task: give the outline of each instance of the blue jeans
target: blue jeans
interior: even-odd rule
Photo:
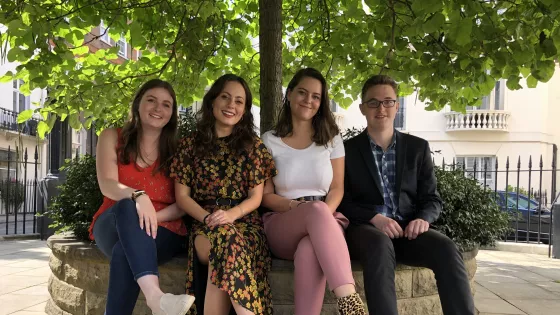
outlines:
[[[136,203],[130,199],[122,199],[99,216],[93,227],[93,233],[97,246],[110,260],[110,275],[105,315],[123,315],[132,314],[140,289],[136,281],[141,277],[147,275],[158,275],[158,264],[169,260],[181,251],[186,244],[185,238],[162,227],[158,227],[157,236],[155,240],[139,227],[139,218],[136,208]]]

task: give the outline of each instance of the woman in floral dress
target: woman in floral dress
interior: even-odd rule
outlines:
[[[262,199],[264,182],[276,174],[273,159],[262,142],[256,134],[251,111],[252,95],[245,81],[237,76],[229,74],[219,78],[204,97],[196,132],[182,139],[171,167],[171,176],[176,179],[175,188],[177,205],[194,219],[189,245],[187,292],[192,294],[194,290],[194,279],[195,251],[200,263],[208,265],[208,274],[204,313],[215,315],[228,314],[232,305],[237,314],[272,314],[271,293],[267,275],[271,265],[271,261],[261,219],[257,211]],[[202,314],[196,307],[190,310],[192,314]]]

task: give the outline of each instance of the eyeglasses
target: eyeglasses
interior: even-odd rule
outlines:
[[[385,100],[381,101],[374,99],[372,99],[364,103],[368,108],[379,108],[381,105],[382,103],[383,107],[388,108],[395,106],[395,105],[397,101],[395,100]]]

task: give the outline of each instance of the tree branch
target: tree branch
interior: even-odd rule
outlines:
[[[385,64],[381,69],[379,73],[380,74],[382,74],[385,69],[389,69],[389,63],[392,55],[395,48],[395,35],[396,23],[397,15],[394,6],[394,0],[390,0],[389,3],[389,8],[391,9],[392,13],[392,21],[391,36],[390,40],[391,40],[385,59]]]

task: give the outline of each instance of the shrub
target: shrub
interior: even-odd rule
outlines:
[[[9,213],[14,213],[11,211],[17,211],[24,202],[25,196],[25,186],[22,182],[13,180],[4,180],[0,185],[0,197],[4,203],[8,204]]]
[[[190,111],[184,112],[181,113],[179,121],[179,138],[182,138],[194,131],[195,131],[196,127],[196,113],[194,113],[192,109]]]
[[[354,127],[344,130],[341,134],[343,141],[346,141],[356,136],[361,133],[364,129],[365,128],[359,129]]]
[[[66,182],[59,186],[59,194],[53,198],[48,210],[45,214],[53,220],[53,227],[56,232],[72,231],[78,239],[87,240],[89,235],[88,228],[91,223],[94,214],[98,209],[102,203],[103,199],[97,180],[96,173],[96,158],[90,155],[83,155],[77,159],[67,160],[65,165],[60,169],[66,171]]]
[[[446,170],[436,166],[435,171],[437,179],[437,187],[443,201],[443,210],[438,220],[434,223],[434,227],[452,239],[462,251],[467,251],[479,246],[491,246],[510,231],[508,214],[500,210],[490,190],[482,187],[477,180],[465,176],[463,170]]]

